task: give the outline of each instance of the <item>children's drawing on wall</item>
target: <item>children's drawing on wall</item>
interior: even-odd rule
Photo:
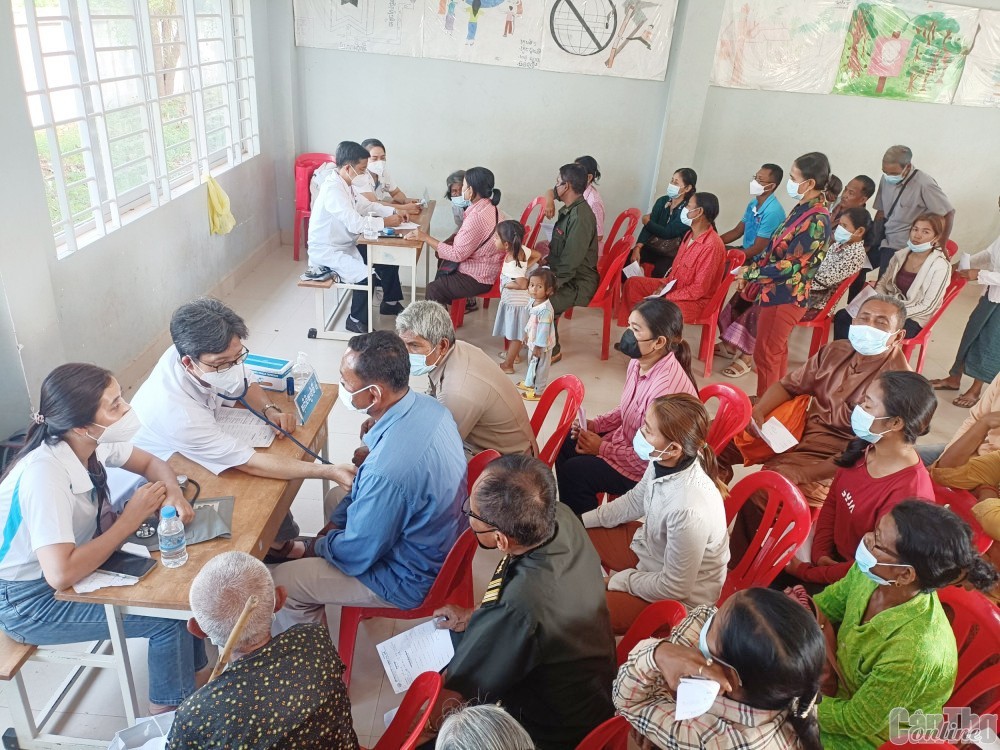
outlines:
[[[677,5],[676,0],[554,0],[549,13],[548,31],[543,46],[541,68],[548,70],[663,80]]]
[[[424,56],[444,59],[527,68],[537,67],[541,52],[544,15],[544,0],[425,0],[424,10],[426,19],[423,30],[423,42]]]
[[[970,106],[1000,107],[1000,11],[981,10],[979,21],[979,26],[974,46],[967,57],[963,74],[953,103]]]
[[[851,0],[728,0],[724,9],[712,75],[713,85],[736,88],[776,90],[812,93],[829,93],[836,75],[852,5]]]
[[[468,20],[467,31],[466,44],[472,46],[475,42],[478,27],[479,15],[482,9],[482,0],[471,0],[467,5]]]
[[[911,0],[890,2],[860,2],[855,8],[843,47],[840,68],[834,88],[835,93],[914,101],[950,103],[955,95],[969,53],[975,41],[980,11],[972,8]]]
[[[420,57],[422,53],[422,36],[421,32],[423,5],[416,0],[324,0],[294,0],[295,26],[295,40],[297,45],[354,51]]]
[[[523,14],[523,5],[522,0],[506,0],[505,6],[505,20],[503,37],[514,36],[514,25],[516,16]]]

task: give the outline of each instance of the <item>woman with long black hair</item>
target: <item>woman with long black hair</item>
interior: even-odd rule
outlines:
[[[109,639],[109,629],[103,606],[55,600],[55,591],[70,587],[92,573],[163,505],[174,505],[185,521],[194,516],[168,464],[129,443],[141,425],[135,413],[123,399],[120,386],[110,372],[91,364],[64,364],[48,374],[42,385],[39,409],[28,432],[27,441],[0,482],[0,521],[3,537],[0,543],[0,628],[16,642],[45,645]],[[196,689],[196,673],[207,665],[203,641],[188,634],[184,621],[128,615],[123,618],[125,636],[149,638],[149,697],[151,714],[171,710]],[[109,502],[105,466],[120,467],[146,477],[150,481],[135,492],[118,518],[102,512]]]

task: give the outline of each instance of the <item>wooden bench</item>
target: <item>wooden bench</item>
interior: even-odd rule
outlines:
[[[99,653],[105,642],[95,642],[88,651],[73,652],[41,649],[33,645],[18,643],[0,631],[0,681],[7,683],[8,708],[14,726],[3,733],[3,747],[8,748],[22,748],[26,750],[66,750],[70,748],[106,748],[109,741],[68,737],[40,732],[40,728],[49,721],[62,699],[86,667],[114,668],[113,657]],[[33,716],[24,682],[20,671],[29,660],[73,666],[71,673],[56,690],[53,696],[39,713],[37,721]]]
[[[315,305],[317,321],[317,326],[309,329],[307,334],[309,338],[347,341],[357,334],[346,330],[334,330],[333,326],[342,309],[351,299],[353,291],[363,291],[369,294],[369,288],[367,284],[351,284],[340,282],[335,282],[331,279],[318,281],[300,279],[297,284],[299,287],[313,289],[315,293]],[[338,293],[332,309],[328,311],[327,306],[326,291],[334,288]],[[370,315],[368,329],[371,330]]]

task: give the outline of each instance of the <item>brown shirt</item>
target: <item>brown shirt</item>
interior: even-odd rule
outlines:
[[[473,454],[492,448],[503,455],[522,453],[537,454],[537,446],[522,398],[507,375],[500,370],[499,364],[476,346],[457,340],[443,362],[430,373],[428,395],[434,397],[451,412],[467,452]]]
[[[803,437],[797,446],[788,452],[777,455],[764,464],[764,468],[777,471],[796,484],[831,480],[836,470],[833,460],[843,451],[854,436],[850,418],[855,405],[860,402],[867,387],[882,371],[910,370],[909,365],[898,346],[880,355],[866,356],[857,353],[848,340],[836,340],[823,347],[804,364],[781,380],[781,384],[793,397],[806,393],[812,396]]]

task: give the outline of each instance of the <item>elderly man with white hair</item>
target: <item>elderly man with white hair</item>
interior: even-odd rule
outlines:
[[[497,450],[501,454],[537,455],[537,445],[522,398],[510,380],[487,354],[472,344],[456,340],[455,331],[446,308],[433,301],[421,301],[412,304],[397,316],[396,329],[409,351],[411,376],[429,375],[428,395],[434,397],[450,411],[457,425],[467,456],[489,449]]]
[[[310,624],[295,627],[271,638],[272,614],[281,608],[286,598],[284,588],[275,587],[269,571],[262,562],[248,554],[234,551],[221,554],[206,564],[192,582],[189,598],[194,617],[188,621],[189,632],[222,648],[230,638],[249,598],[256,596],[257,600],[236,640],[225,670],[219,677],[180,703],[167,743],[168,750],[227,747],[244,750],[330,748],[352,750],[358,748],[347,690],[342,680],[344,666],[324,625]]]

